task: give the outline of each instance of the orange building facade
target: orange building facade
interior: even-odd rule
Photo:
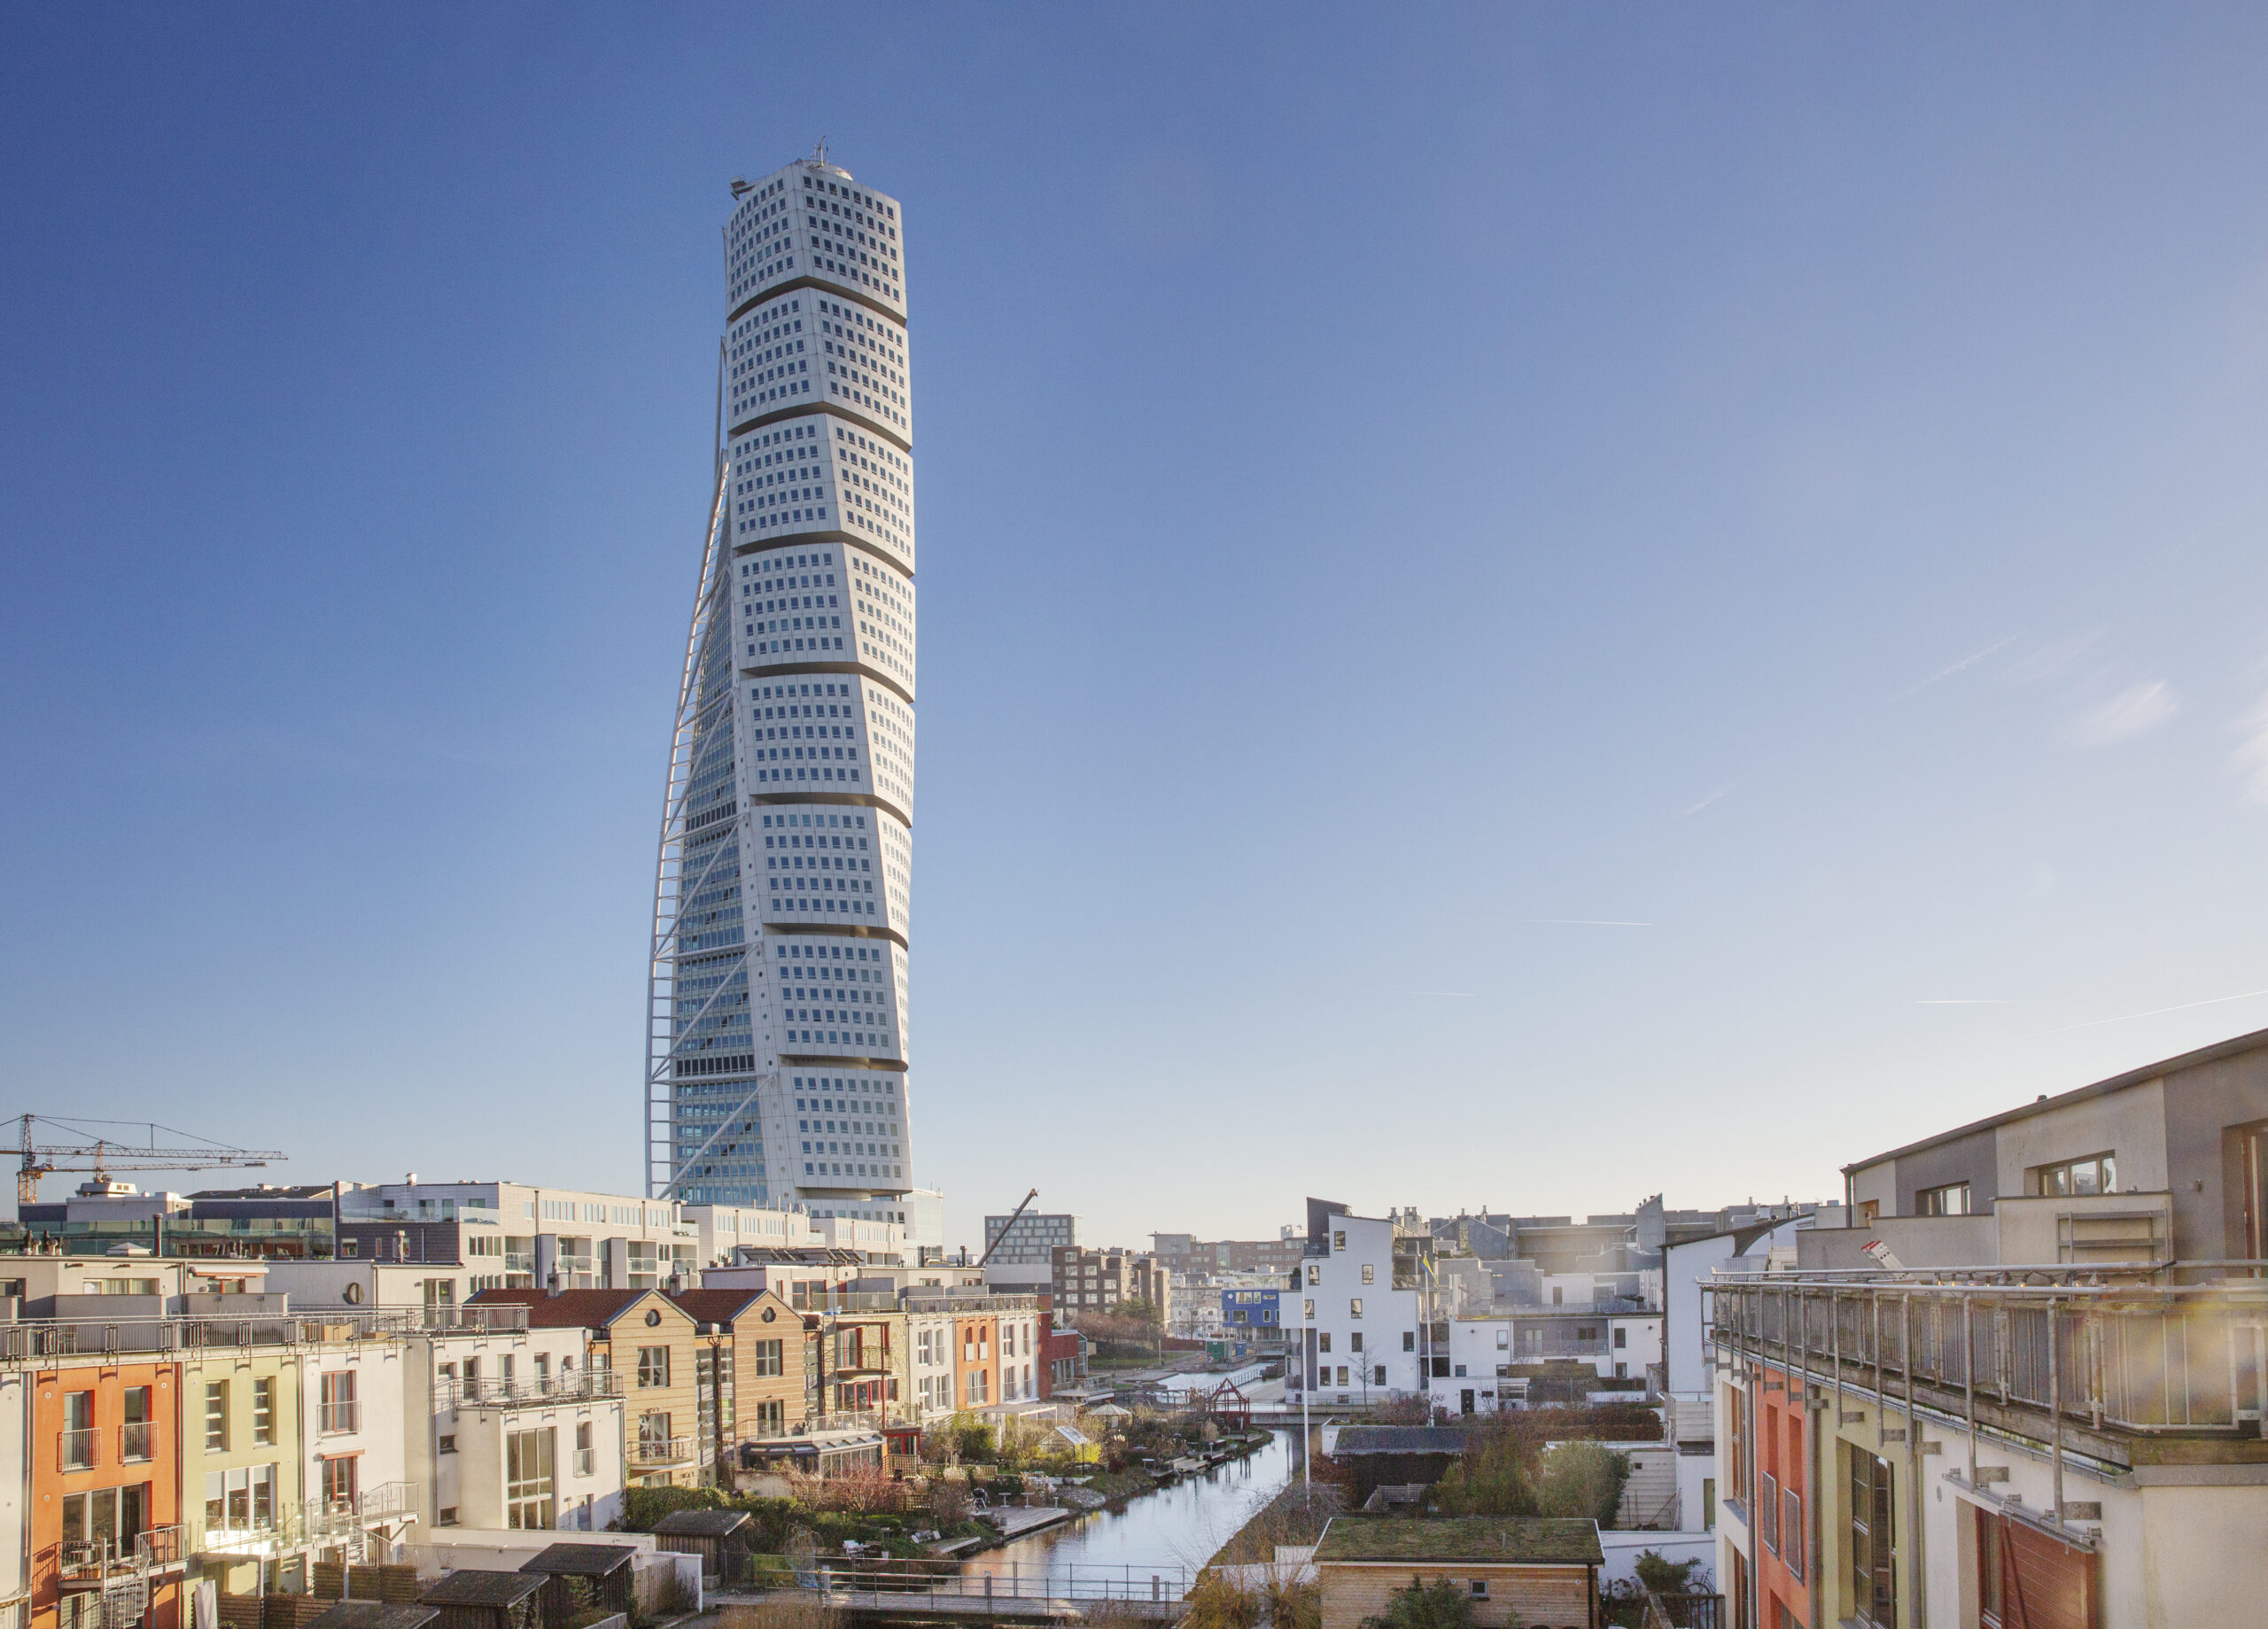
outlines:
[[[180,1368],[174,1363],[129,1362],[91,1358],[87,1362],[38,1369],[34,1375],[28,1457],[30,1573],[29,1629],[86,1629],[103,1621],[105,1597],[128,1595],[145,1603],[147,1629],[179,1629],[183,1618],[180,1589],[185,1563],[180,1512]]]
[[[1734,1475],[1730,1495],[1747,1519],[1749,1569],[1734,1576],[1729,1591],[1736,1623],[1762,1625],[1766,1629],[1816,1629],[1814,1587],[1817,1562],[1812,1532],[1814,1520],[1809,1470],[1811,1446],[1803,1383],[1770,1366],[1759,1365],[1750,1370],[1750,1385],[1729,1392]]]
[[[965,1314],[956,1316],[955,1388],[956,1407],[964,1409],[980,1408],[1002,1400],[998,1316],[994,1314]]]

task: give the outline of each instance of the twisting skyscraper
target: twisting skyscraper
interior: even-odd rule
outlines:
[[[717,485],[685,661],[660,842],[649,992],[646,1113],[649,1194],[696,1203],[804,1206],[819,1214],[905,1221],[912,1183],[906,1017],[915,702],[913,463],[900,209],[820,157],[732,187],[734,204],[725,234],[726,286]]]

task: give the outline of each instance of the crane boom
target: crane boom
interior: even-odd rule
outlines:
[[[1037,1197],[1037,1187],[1030,1190],[1008,1219],[998,1235],[985,1250],[975,1265],[980,1269],[984,1267],[1000,1246],[1006,1239],[1015,1222]]]
[[[113,1170],[194,1170],[222,1167],[254,1167],[287,1158],[282,1151],[236,1148],[215,1144],[159,1146],[153,1140],[156,1131],[173,1129],[150,1122],[116,1122],[138,1124],[151,1135],[148,1144],[104,1138],[81,1143],[35,1143],[34,1126],[44,1118],[27,1113],[19,1116],[18,1205],[35,1202],[40,1177],[58,1171],[85,1171],[100,1182]],[[64,1122],[48,1121],[64,1131],[75,1131],[77,1128]]]

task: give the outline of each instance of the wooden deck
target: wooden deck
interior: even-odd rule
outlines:
[[[1010,1507],[1003,1506],[980,1511],[976,1519],[994,1527],[1004,1542],[1068,1521],[1080,1513],[1065,1507]]]

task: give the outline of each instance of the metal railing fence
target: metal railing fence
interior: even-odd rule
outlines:
[[[1953,1284],[1790,1276],[1705,1284],[1715,1344],[1868,1389],[1895,1378],[2008,1407],[2054,1412],[2093,1425],[2136,1431],[2233,1430],[2258,1424],[2268,1404],[2268,1284],[2249,1280],[2210,1285],[2129,1284]]]

